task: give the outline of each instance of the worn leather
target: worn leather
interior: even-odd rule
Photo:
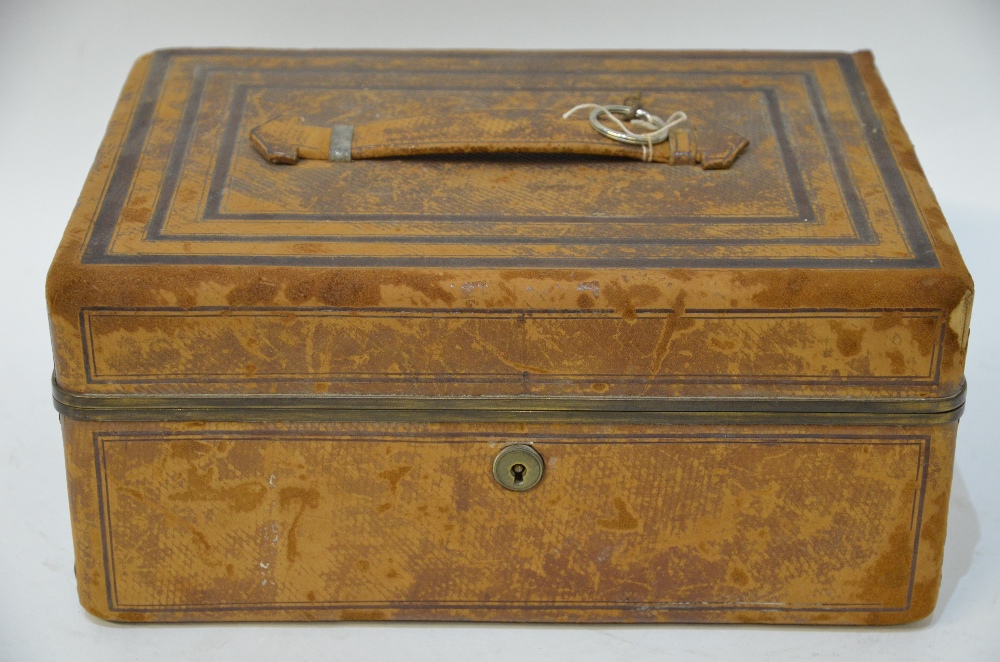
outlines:
[[[311,395],[572,398],[586,402],[659,398],[834,398],[856,403],[948,397],[961,388],[974,286],[870,54],[489,53],[165,51],[141,58],[129,78],[49,272],[46,290],[57,384],[70,393],[88,395]],[[943,550],[956,425],[809,425],[668,425],[481,423],[85,422],[63,418],[81,602],[95,614],[115,620],[420,619],[889,623],[920,619],[934,607]],[[729,169],[716,172],[606,158],[411,158],[322,162],[322,134],[296,138],[298,165],[281,168],[261,158],[246,136],[279,115],[300,114],[308,127],[377,124],[355,135],[359,151],[389,154],[423,130],[392,119],[516,108],[568,108],[596,89],[614,99],[641,86],[650,107],[681,108],[745,135],[751,143]],[[533,440],[551,461],[537,490],[514,496],[489,482],[490,454],[512,439]],[[678,133],[673,160],[712,153],[700,124],[696,143]]]
[[[673,426],[652,435],[649,426],[425,424],[86,423],[63,419],[81,604],[97,617],[126,622],[229,620],[429,620],[891,624],[921,619],[933,610],[939,586],[956,426]],[[495,453],[506,443],[531,441],[548,463],[540,485],[519,494],[496,484],[489,469]]]
[[[375,103],[372,82],[357,81],[360,92],[309,86],[309,97],[288,98],[285,86],[231,115],[224,87],[209,87],[187,148],[174,145],[182,126],[169,111],[186,99],[197,56],[140,60],[113,118],[108,136],[55,259],[47,283],[58,383],[71,392],[261,392],[482,395],[944,397],[957,392],[963,373],[973,285],[890,101],[866,54],[852,59],[882,128],[855,130],[854,103],[823,59],[728,59],[714,65],[750,77],[748,85],[781,62],[822,86],[838,119],[837,152],[853,159],[835,166],[805,92],[795,87],[802,78],[776,75],[789,115],[772,118],[755,88],[734,100],[728,92],[691,93],[683,103],[695,117],[706,113],[757,138],[729,171],[707,172],[623,160],[364,160],[356,163],[306,162],[287,169],[265,163],[246,140],[247,131],[274,116],[306,108],[325,121],[360,125],[377,115],[415,117],[418,109],[455,114],[472,92],[420,101],[395,91],[390,79]],[[137,107],[156,112],[142,161],[121,159]],[[885,138],[901,176],[899,193],[888,194],[866,141]],[[163,88],[170,104],[140,106],[154,61],[172,83]],[[532,95],[489,91],[488,104],[531,106]],[[342,371],[399,375],[385,381],[344,381]],[[641,62],[641,67],[697,70],[685,59]],[[115,168],[138,162],[143,169],[107,187]],[[915,205],[904,217],[890,211],[894,194]],[[229,162],[215,152],[233,121]],[[789,177],[805,170],[807,187],[794,194]],[[563,65],[595,79],[582,58]],[[580,99],[578,90],[544,107],[562,107]],[[925,243],[910,245],[901,217]],[[215,181],[220,214],[207,208]],[[650,107],[677,105],[649,96]],[[847,195],[862,196],[849,212]]]
[[[365,159],[432,155],[509,154],[582,155],[625,158],[675,165],[700,165],[705,169],[727,169],[749,144],[745,137],[722,127],[704,124],[698,129],[692,120],[672,130],[668,140],[646,147],[618,142],[595,131],[586,116],[563,119],[556,111],[498,109],[484,112],[430,115],[361,123],[355,126],[351,152],[351,159]],[[300,158],[326,160],[329,156],[331,129],[302,124],[301,118],[285,116],[272,119],[250,131],[249,136],[254,147],[269,161],[280,164],[293,164]]]
[[[441,114],[366,123],[356,126],[351,157],[357,159],[417,155],[446,154],[570,154],[626,158],[681,165],[701,164],[705,169],[719,169],[729,167],[749,142],[734,132],[726,132],[717,128],[706,131],[705,135],[716,139],[699,143],[696,120],[689,120],[691,127],[677,127],[668,141],[654,144],[649,155],[639,146],[617,142],[596,132],[583,112],[580,117],[563,118],[557,112],[521,111],[504,110],[453,115]],[[680,150],[676,148],[678,135],[687,136],[690,143]],[[687,158],[678,157],[678,153],[691,155]]]

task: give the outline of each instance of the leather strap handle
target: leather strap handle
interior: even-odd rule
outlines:
[[[667,140],[651,146],[622,143],[598,133],[587,119],[564,119],[558,114],[547,115],[535,110],[502,110],[380,120],[354,125],[311,126],[298,116],[278,116],[252,129],[248,137],[255,148],[266,160],[276,164],[295,164],[300,158],[337,161],[431,155],[508,154],[566,154],[629,158],[673,165],[699,165],[706,170],[729,168],[749,143],[746,138],[724,127],[707,123],[686,122],[683,126],[671,128]]]

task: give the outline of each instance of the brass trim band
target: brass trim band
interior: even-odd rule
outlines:
[[[75,394],[61,389],[53,377],[53,400],[58,413],[77,420],[134,421],[353,421],[530,422],[685,423],[852,424],[929,424],[957,420],[964,407],[966,388],[964,381],[956,394],[941,398],[911,399],[838,399],[710,398],[560,398],[538,397],[431,397],[267,395],[195,395],[191,396]]]

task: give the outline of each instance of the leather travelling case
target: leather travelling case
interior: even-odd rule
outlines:
[[[939,587],[973,284],[869,53],[491,52],[169,50],[141,57],[129,77],[48,276],[47,293],[55,364],[54,399],[62,419],[80,601],[92,614],[115,621],[293,620],[422,620],[889,624],[917,620],[933,611]]]

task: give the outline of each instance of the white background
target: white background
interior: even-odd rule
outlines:
[[[205,0],[68,2],[0,0],[0,422],[0,660],[478,660],[877,660],[1000,660],[1000,452],[997,441],[1000,424],[1000,294],[1000,129],[1000,4],[997,0],[937,2],[836,1],[820,5],[801,0],[761,3],[732,1],[530,0],[387,2],[380,0],[309,2],[286,0],[227,3]],[[921,623],[893,628],[734,626],[547,626],[376,624],[115,626],[90,617],[77,604],[60,434],[48,391],[51,362],[43,294],[45,271],[80,190],[131,62],[147,50],[174,46],[505,48],[679,48],[872,50],[977,284],[967,375],[970,386],[967,409],[961,425],[941,596],[936,613]]]

